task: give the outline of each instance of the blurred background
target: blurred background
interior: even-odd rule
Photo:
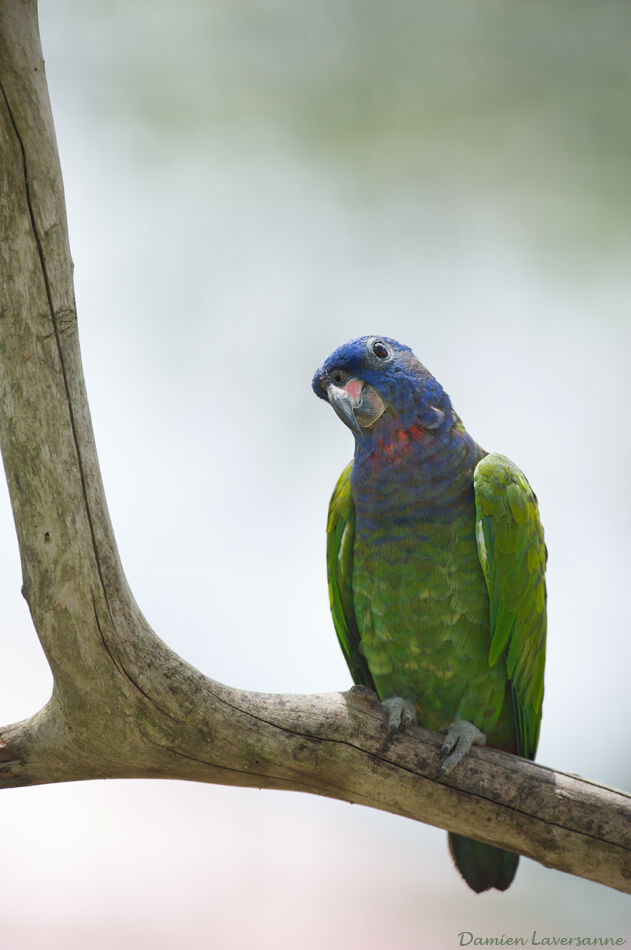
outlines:
[[[328,612],[324,556],[325,513],[334,481],[352,452],[351,435],[310,391],[311,372],[335,346],[364,332],[391,335],[409,344],[446,387],[469,430],[482,445],[517,460],[538,493],[549,549],[549,651],[539,761],[616,787],[631,787],[629,671],[630,396],[631,6],[619,0],[416,2],[169,0],[42,0],[42,39],[66,188],[84,365],[106,490],[124,564],[135,595],[161,638],[206,673],[229,684],[265,691],[334,691],[351,685]],[[526,861],[509,892],[474,896],[451,865],[444,832],[397,817],[310,796],[168,782],[113,781],[3,791],[0,903],[1,950],[84,950],[154,948],[452,948],[463,930],[478,936],[631,936],[629,897]],[[1,716],[4,723],[27,716],[47,700],[52,682],[20,593],[19,557],[5,488],[0,496]]]

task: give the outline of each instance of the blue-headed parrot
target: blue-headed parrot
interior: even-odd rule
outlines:
[[[520,468],[501,454],[488,454],[469,436],[445,391],[408,347],[384,336],[364,336],[339,347],[320,365],[313,378],[314,393],[328,401],[355,437],[354,459],[342,472],[330,502],[327,532],[327,567],[331,609],[336,632],[354,682],[372,688],[383,703],[391,732],[415,720],[427,729],[445,732],[440,777],[456,766],[474,744],[484,744],[534,759],[539,735],[543,698],[546,628],[546,551],[536,497]],[[455,863],[472,890],[506,889],[514,878],[519,858],[513,853],[450,833],[449,845]]]

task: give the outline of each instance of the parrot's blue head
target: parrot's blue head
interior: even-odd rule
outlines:
[[[449,398],[438,382],[420,362],[408,347],[390,338],[381,336],[364,336],[346,343],[337,349],[323,362],[314,375],[312,383],[314,391],[320,398],[328,400],[339,417],[359,437],[379,432],[385,434],[398,429],[419,425],[428,430],[435,430],[441,427],[451,409]]]

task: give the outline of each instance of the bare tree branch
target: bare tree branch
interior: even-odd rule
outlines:
[[[4,0],[0,7],[0,171],[2,294],[0,317],[0,441],[20,548],[25,597],[54,677],[53,695],[47,706],[28,720],[0,730],[0,787],[107,777],[167,777],[226,784],[307,791],[394,812],[513,850],[546,864],[631,893],[631,797],[491,749],[475,749],[447,780],[436,782],[440,738],[419,728],[387,739],[379,705],[363,690],[324,696],[285,696],[243,692],[210,680],[178,657],[153,633],[133,599],[121,567],[101,481],[81,367],[62,181],[40,47],[35,0]]]

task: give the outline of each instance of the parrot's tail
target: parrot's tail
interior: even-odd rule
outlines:
[[[448,839],[450,852],[459,871],[469,886],[478,894],[494,887],[503,892],[509,887],[515,875],[519,860],[519,855],[449,832]]]

